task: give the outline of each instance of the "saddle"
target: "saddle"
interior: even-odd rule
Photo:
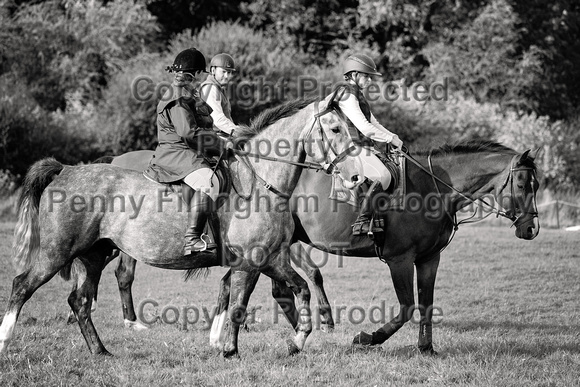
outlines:
[[[216,159],[206,159],[206,161],[210,163],[219,182],[220,190],[218,200],[216,204],[216,209],[221,207],[230,191],[231,187],[231,176],[224,163],[218,163]],[[190,204],[183,198],[188,198],[192,196],[194,190],[186,184],[180,181],[168,183],[162,183],[157,181],[150,177],[147,173],[143,173],[143,176],[154,183],[162,185],[165,189],[162,193],[163,197],[168,197],[173,194],[178,196],[181,200],[181,204],[186,206]]]
[[[406,159],[401,155],[394,153],[386,153],[378,151],[375,147],[375,154],[389,171],[392,177],[391,185],[384,191],[388,194],[389,202],[385,207],[385,211],[403,211],[405,208],[406,180]],[[342,186],[342,179],[338,176],[334,175],[332,178],[332,184],[329,199],[335,200],[347,203],[358,209],[361,199],[367,195],[370,184],[367,180],[352,190],[347,189]]]
[[[206,158],[206,160],[214,170],[215,175],[218,179],[220,188],[219,195],[214,210],[208,216],[208,220],[204,232],[203,238],[208,244],[214,243],[221,247],[220,228],[219,220],[216,210],[225,204],[232,185],[231,176],[226,166],[226,161],[221,161],[211,158]],[[151,178],[145,173],[142,175],[149,180],[161,185],[164,187],[164,191],[160,192],[161,197],[160,200],[164,200],[171,201],[171,196],[174,195],[180,199],[178,206],[178,211],[187,211],[189,204],[189,199],[193,196],[194,190],[189,186],[181,181],[169,183],[161,183]],[[219,261],[223,267],[229,265],[224,259],[224,255],[221,248],[216,249]]]

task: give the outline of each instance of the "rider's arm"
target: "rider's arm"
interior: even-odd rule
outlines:
[[[198,126],[194,116],[190,110],[185,106],[180,103],[176,103],[170,108],[169,113],[169,117],[174,127],[177,134],[187,143],[187,141],[193,139]]]
[[[371,122],[368,121],[362,112],[355,96],[351,94],[348,94],[348,98],[341,98],[338,103],[341,110],[357,128],[361,133],[375,141],[380,142],[389,142],[396,136],[394,134],[382,126],[371,113]]]
[[[218,91],[216,86],[211,84],[207,84],[202,87],[200,94],[205,101],[213,110],[211,116],[214,122],[214,126],[221,131],[227,134],[231,135],[234,130],[236,129],[236,125],[229,119],[225,115],[222,109],[221,103],[218,99]]]

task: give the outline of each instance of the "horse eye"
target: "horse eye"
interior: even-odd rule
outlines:
[[[331,128],[331,131],[334,133],[338,133],[340,132],[340,128],[338,127],[335,127]]]

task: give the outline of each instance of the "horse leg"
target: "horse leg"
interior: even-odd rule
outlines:
[[[136,331],[148,329],[148,327],[138,321],[135,311],[132,294],[132,285],[134,280],[136,264],[137,261],[128,255],[120,251],[119,261],[115,271],[121,300],[124,319],[124,326],[129,329],[138,330]]]
[[[303,349],[306,340],[312,329],[310,302],[311,295],[307,283],[293,268],[290,263],[290,259],[285,259],[284,256],[287,252],[282,250],[279,254],[268,261],[267,265],[260,268],[260,271],[280,283],[285,283],[292,291],[299,302],[298,307],[300,317],[296,329],[296,335],[293,340],[288,339],[287,342],[289,353],[292,355],[297,353]]]
[[[317,265],[312,260],[309,255],[300,242],[297,242],[290,247],[292,255],[298,259],[293,262],[297,263],[311,281],[313,283],[319,307],[321,322],[321,330],[329,333],[334,330],[334,322],[331,311],[331,307],[324,289],[322,275]]]
[[[78,267],[83,266],[83,265],[78,258],[72,262],[71,276],[75,281],[73,285],[73,289],[70,291],[75,291],[77,283],[76,279],[78,270],[84,270]],[[104,266],[108,265],[111,261],[119,255],[120,250],[113,250],[112,254],[107,257]],[[74,312],[70,309],[67,319],[67,324],[69,325],[77,322]],[[96,289],[91,310],[94,313],[97,309],[98,285],[97,283],[97,289]]]
[[[238,340],[239,328],[244,320],[250,296],[254,289],[260,274],[258,271],[250,267],[232,269],[230,295],[229,312],[230,322],[228,330],[227,340],[223,348],[223,356],[227,358],[238,355]]]
[[[15,326],[22,308],[26,301],[28,301],[37,289],[47,282],[61,269],[68,263],[65,259],[51,260],[45,251],[42,248],[35,264],[25,272],[15,277],[13,281],[12,290],[8,303],[7,309],[0,327],[0,354],[5,352],[12,337],[14,332]],[[65,256],[63,255],[54,255],[57,256]]]
[[[110,247],[98,243],[87,253],[78,259],[85,266],[83,271],[78,273],[76,285],[68,298],[68,302],[76,317],[80,328],[91,353],[94,354],[111,355],[104,347],[96,331],[91,318],[91,308],[96,292],[102,271],[105,265],[105,261]]]
[[[354,337],[353,344],[368,345],[375,345],[383,343],[402,327],[405,323],[411,319],[414,311],[414,291],[413,287],[414,271],[413,258],[410,254],[387,261],[391,272],[392,280],[400,306],[399,313],[396,317],[371,334],[361,332]]]
[[[432,345],[432,324],[434,289],[436,275],[440,259],[440,254],[438,253],[427,261],[421,263],[416,265],[417,275],[418,299],[421,316],[418,343],[418,347],[421,352],[427,354],[437,354]]]
[[[210,335],[210,346],[221,350],[224,346],[225,330],[225,323],[227,319],[227,313],[230,296],[230,290],[231,268],[220,281],[220,289],[218,297],[218,308],[213,320]]]
[[[287,286],[285,282],[279,281],[272,279],[272,295],[284,313],[289,323],[291,324],[295,331],[298,329],[298,324],[299,314],[294,301],[294,294],[292,290]]]

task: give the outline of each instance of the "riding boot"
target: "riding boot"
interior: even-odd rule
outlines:
[[[217,245],[213,243],[210,243],[202,238],[203,234],[211,208],[213,208],[213,200],[208,196],[197,189],[190,200],[188,216],[188,228],[185,235],[185,242],[184,255],[195,254],[195,253],[207,250],[215,249]]]
[[[352,226],[353,230],[353,235],[360,235],[366,233],[370,230],[372,230],[372,225],[370,223],[373,213],[373,203],[375,196],[383,191],[382,184],[378,181],[374,181],[369,188],[361,205],[361,212]],[[368,224],[368,230],[363,229],[366,224]]]

